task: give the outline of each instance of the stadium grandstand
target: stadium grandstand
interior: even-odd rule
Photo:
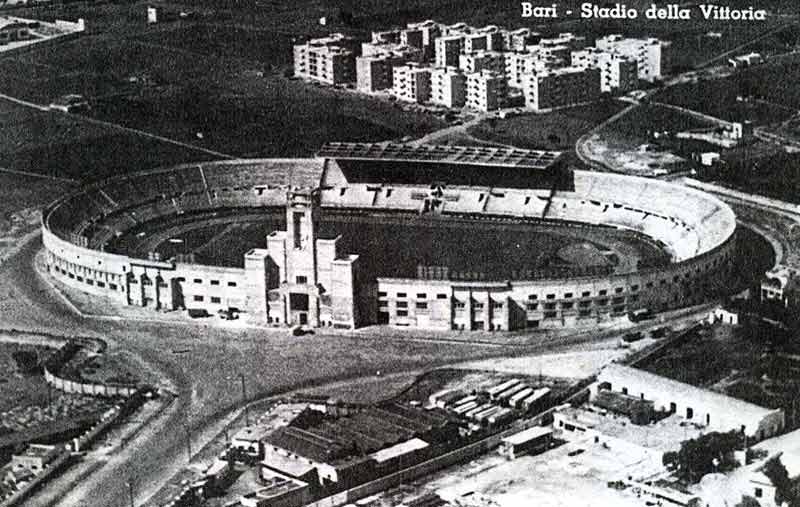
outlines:
[[[92,183],[50,205],[43,214],[43,235],[49,272],[57,279],[90,294],[110,298],[121,304],[164,310],[198,309],[211,313],[235,308],[255,325],[306,325],[348,328],[377,324],[441,329],[502,330],[580,326],[614,319],[640,308],[663,310],[698,303],[723,292],[731,275],[736,221],[730,207],[708,194],[663,181],[570,169],[560,153],[500,148],[344,143],[329,143],[314,158],[243,160],[190,164],[132,174]],[[222,235],[234,216],[277,216],[273,224],[238,254],[238,262],[219,262],[196,255],[199,247],[177,254],[158,249],[158,231],[169,241],[172,231],[196,223],[217,224]],[[434,240],[423,241],[364,225],[377,221],[414,231],[446,227],[440,237],[459,237],[460,245],[433,252]],[[548,238],[568,238],[566,248],[548,247]],[[388,244],[388,251],[377,251],[368,245]],[[425,262],[426,257],[445,260],[444,265]],[[593,263],[570,262],[576,257],[594,259]],[[127,247],[134,244],[146,245],[146,252]],[[384,234],[373,242],[363,234]],[[338,232],[348,222],[350,235]]]

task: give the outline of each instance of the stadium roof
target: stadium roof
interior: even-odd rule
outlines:
[[[425,145],[415,146],[387,143],[335,143],[326,143],[318,153],[319,157],[344,160],[363,160],[441,163],[471,165],[503,166],[536,169],[546,169],[561,157],[561,152],[539,151],[510,148],[448,146],[440,145]]]

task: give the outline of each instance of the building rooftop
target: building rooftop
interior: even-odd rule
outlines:
[[[426,448],[430,445],[423,440],[418,438],[414,438],[381,450],[371,454],[370,457],[379,463],[416,451]]]
[[[330,159],[353,160],[370,160],[416,162],[432,162],[468,165],[486,165],[538,169],[546,169],[560,158],[562,152],[539,151],[510,148],[470,147],[429,145],[412,146],[388,143],[326,143],[319,152],[317,156]]]
[[[510,436],[503,439],[503,442],[512,445],[520,445],[540,437],[553,433],[552,428],[539,426],[535,426]]]
[[[646,371],[613,363],[603,368],[598,376],[599,382],[611,381],[612,385],[625,385],[626,381],[647,383],[655,390],[671,392],[679,399],[691,398],[701,401],[704,405],[717,407],[725,412],[738,413],[742,421],[762,418],[777,410],[763,407],[718,393],[657,375]]]

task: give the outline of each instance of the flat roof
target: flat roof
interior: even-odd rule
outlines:
[[[528,429],[507,437],[502,440],[505,443],[513,445],[520,445],[532,440],[552,433],[553,431],[551,428],[539,426],[535,426]]]
[[[389,143],[354,143],[334,142],[325,144],[318,153],[319,157],[331,159],[350,160],[398,161],[406,162],[439,163],[470,165],[484,165],[540,169],[546,169],[560,158],[562,152],[471,146],[421,145],[417,146]]]
[[[409,440],[378,451],[369,456],[379,463],[422,449],[426,448],[430,445],[423,440],[418,438],[414,438]]]

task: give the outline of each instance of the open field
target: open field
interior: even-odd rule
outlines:
[[[708,181],[718,181],[737,189],[779,199],[787,202],[800,203],[800,196],[796,191],[800,186],[800,154],[796,153],[774,152],[759,153],[756,149],[752,152],[743,149],[735,155],[726,157],[728,164],[702,170],[698,176],[702,179]]]
[[[728,77],[711,82],[703,80],[692,83],[682,83],[655,93],[654,100],[680,106],[729,121],[738,122],[750,121],[756,126],[779,122],[789,118],[800,111],[800,99],[792,92],[794,84],[800,77],[800,60],[792,63],[774,65],[766,64],[739,71]]]
[[[579,106],[541,114],[528,114],[505,119],[489,119],[470,129],[469,133],[480,139],[507,144],[526,149],[561,150],[569,151],[573,149],[578,138],[625,107],[624,103],[611,100],[607,100],[590,105]]]

